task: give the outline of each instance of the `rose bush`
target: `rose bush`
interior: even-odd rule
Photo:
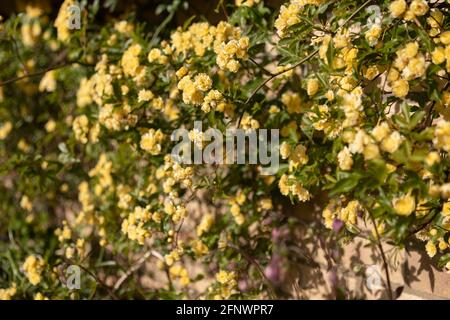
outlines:
[[[0,299],[139,298],[272,298],[293,296],[281,287],[300,262],[295,243],[319,236],[342,245],[361,236],[381,250],[387,275],[390,267],[382,247],[384,241],[402,250],[409,241],[423,241],[422,247],[439,268],[450,270],[450,182],[449,178],[450,124],[450,18],[448,1],[291,0],[276,10],[257,0],[218,2],[217,9],[225,18],[214,24],[196,16],[175,27],[173,16],[188,4],[179,0],[160,5],[156,11],[167,16],[160,25],[138,19],[133,11],[121,17],[100,16],[100,2],[66,0],[57,12],[53,13],[47,0],[25,2],[21,13],[4,20],[1,25],[0,183]],[[200,147],[204,144],[202,133],[194,130],[194,121],[201,121],[204,128],[280,129],[282,163],[276,175],[262,176],[259,164],[178,164],[171,155],[173,131],[180,128],[190,129],[189,138]],[[311,202],[325,194],[327,200],[315,214],[322,225],[307,221],[308,232],[299,236],[297,229],[305,223],[289,213],[289,203]],[[83,274],[79,291],[67,288],[65,270],[70,264],[80,267]],[[73,6],[80,8],[81,28],[72,31],[69,27]]]

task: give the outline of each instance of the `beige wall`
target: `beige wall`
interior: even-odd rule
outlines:
[[[293,297],[302,298],[331,299],[336,297],[330,285],[331,270],[335,269],[338,280],[338,286],[347,288],[348,294],[345,298],[372,299],[387,299],[386,290],[380,290],[372,292],[367,288],[367,269],[379,271],[384,282],[385,276],[382,260],[378,248],[367,240],[359,238],[345,245],[343,244],[336,246],[342,249],[330,259],[330,252],[326,255],[324,249],[329,250],[325,245],[318,245],[319,232],[300,227],[296,236],[304,254],[309,256],[309,260],[316,263],[302,263],[298,266],[298,270],[291,273],[290,278],[287,282],[288,287],[293,283],[291,290]],[[406,249],[398,249],[383,242],[383,248],[388,259],[393,291],[403,286],[403,290],[398,299],[450,299],[450,274],[437,267],[437,262],[428,257],[425,251],[423,242],[413,240]],[[321,222],[316,220],[321,214],[323,203],[327,203],[327,198],[325,194],[315,196],[315,201],[293,206],[286,203],[284,211],[287,216],[291,216],[303,222],[303,226],[309,226],[315,219],[320,226]]]

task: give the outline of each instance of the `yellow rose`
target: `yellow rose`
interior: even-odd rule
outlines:
[[[377,145],[373,143],[370,143],[364,147],[363,153],[365,160],[371,160],[377,158],[379,155],[379,149]]]
[[[316,79],[309,79],[307,83],[307,92],[308,96],[314,96],[317,92],[319,89],[319,81]]]
[[[414,212],[416,204],[415,203],[415,198],[409,194],[396,198],[393,201],[393,207],[395,211],[398,215],[404,216],[408,216],[412,214]]]
[[[397,0],[390,3],[389,9],[391,14],[394,18],[398,18],[399,17],[405,12],[407,5],[405,0]]]
[[[430,258],[434,257],[437,251],[437,249],[433,242],[431,240],[429,241],[428,241],[425,247],[427,253]]]
[[[440,38],[439,38],[441,42],[445,45],[449,45],[450,43],[450,31],[447,31],[443,32],[440,36]]]
[[[394,95],[395,96],[399,98],[405,98],[409,91],[409,83],[405,80],[401,79],[396,81],[392,84],[392,92]]]
[[[445,203],[444,204],[442,210],[442,214],[445,216],[450,216],[450,201]]]
[[[432,60],[434,64],[440,64],[446,61],[445,49],[442,47],[436,47],[432,53]]]
[[[429,8],[427,2],[423,0],[413,0],[410,6],[410,9],[415,16],[421,16],[425,15],[428,11]]]

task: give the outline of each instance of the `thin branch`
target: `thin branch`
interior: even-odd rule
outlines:
[[[348,17],[344,22],[337,30],[341,29],[342,28],[348,23],[363,9],[371,2],[372,2],[372,0],[368,0],[363,4]]]
[[[319,51],[319,49],[316,49],[310,54],[292,66],[286,69],[273,74],[259,85],[252,93],[245,102],[245,104],[248,104],[251,100],[262,87],[263,87],[269,82],[275,78],[287,72],[296,68],[310,59],[316,55]]]
[[[383,262],[384,269],[385,271],[387,288],[388,294],[388,299],[393,300],[392,286],[391,284],[389,268],[387,260],[381,241],[376,222],[369,210],[369,216],[374,226],[376,236],[376,240],[378,248],[380,252]]]
[[[10,39],[12,39],[12,41],[15,53],[17,57],[17,58],[24,69],[25,74],[28,74],[29,72],[28,68],[27,67],[20,54],[17,42],[14,36]]]
[[[46,69],[39,71],[35,73],[28,74],[21,76],[9,79],[2,82],[0,82],[0,87],[1,87],[10,83],[16,82],[22,80],[26,78],[36,77],[44,74],[52,70],[63,68],[71,64],[72,63],[65,63],[63,64],[57,65],[49,67]]]
[[[153,256],[159,259],[160,260],[164,260],[163,256],[158,252],[154,250],[149,250],[136,261],[136,263],[131,266],[118,280],[114,285],[113,288],[114,291],[117,291],[126,280],[145,263],[147,259]]]
[[[170,23],[174,16],[178,8],[181,3],[181,1],[178,1],[173,4],[173,8],[172,6],[169,11],[170,11],[169,14],[156,29],[150,41],[150,47],[153,47],[155,44],[160,32]]]
[[[4,86],[4,85],[18,81],[19,81],[26,78],[39,76],[49,71],[62,68],[75,63],[79,63],[76,61],[65,61],[65,60],[67,56],[67,50],[63,50],[55,57],[53,65],[52,65],[45,69],[37,72],[35,73],[28,74],[10,79],[0,82],[0,87]]]
[[[439,211],[436,210],[428,221],[417,227],[417,228],[410,232],[411,233],[407,236],[410,237],[423,230],[424,229],[432,222],[439,212]]]
[[[310,59],[316,55],[319,51],[319,49],[316,49],[310,54],[292,66],[284,70],[280,71],[276,73],[273,73],[260,84],[252,93],[247,99],[245,102],[246,106],[251,101],[258,91],[262,88],[268,83],[275,78],[287,72],[296,68]],[[242,111],[237,124],[237,128],[239,127],[244,113]]]
[[[254,59],[250,57],[249,60],[255,64],[257,66],[266,74],[270,76],[273,76],[273,73],[268,70],[263,66],[255,60]]]

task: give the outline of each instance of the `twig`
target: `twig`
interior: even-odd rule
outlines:
[[[149,250],[136,261],[136,263],[131,266],[118,280],[114,285],[113,288],[114,291],[117,291],[124,282],[136,271],[144,264],[146,260],[152,256],[153,256],[161,260],[164,260],[163,256],[159,253],[154,250]]]
[[[157,27],[150,41],[150,47],[152,47],[154,46],[156,41],[159,34],[173,18],[181,2],[182,1],[176,1],[170,9],[169,15],[165,18],[161,24]]]
[[[372,0],[368,0],[363,4],[348,17],[344,22],[337,30],[341,29],[342,28],[349,22],[363,9],[371,2],[372,2]]]
[[[273,73],[269,71],[263,66],[255,60],[254,59],[250,57],[249,60],[259,67],[263,72],[270,76],[274,75],[273,74]]]
[[[435,211],[429,220],[418,227],[409,233],[408,237],[410,237],[426,228],[434,219],[437,215],[440,212],[436,211]]]
[[[24,69],[25,74],[28,74],[29,72],[28,68],[27,67],[20,54],[18,47],[17,42],[14,36],[10,39],[12,39],[12,41],[15,53],[20,63]]]
[[[376,237],[377,243],[383,262],[384,269],[385,271],[387,288],[388,292],[388,299],[393,300],[392,288],[391,284],[390,275],[389,269],[386,256],[382,245],[380,236],[378,231],[376,222],[371,213],[369,211],[369,216],[374,226]]]
[[[35,73],[28,74],[10,79],[0,82],[0,87],[1,87],[7,84],[22,80],[26,78],[29,78],[39,76],[48,72],[49,71],[62,68],[67,66],[71,64],[69,63],[66,63],[62,64],[49,67],[47,69],[39,71]]]
[[[182,227],[184,222],[184,217],[181,221],[179,226],[177,230],[175,235],[174,248],[176,248],[178,244],[178,241],[179,233]]]
[[[252,93],[247,99],[245,102],[246,106],[261,88],[262,88],[269,82],[275,78],[287,72],[296,68],[310,59],[316,55],[319,51],[319,49],[316,49],[310,54],[292,66],[284,70],[280,71],[276,73],[273,73],[260,84]],[[242,111],[237,124],[237,128],[239,127],[244,113]]]
[[[273,74],[259,85],[252,93],[245,102],[245,104],[248,104],[258,91],[263,87],[269,82],[275,78],[287,72],[296,68],[310,59],[316,55],[319,51],[319,49],[316,49],[310,54],[292,66],[286,69]]]

